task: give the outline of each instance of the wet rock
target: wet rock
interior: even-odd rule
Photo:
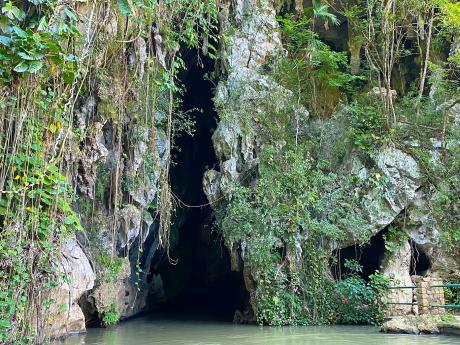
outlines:
[[[109,267],[109,272],[98,282],[96,287],[90,292],[84,296],[84,301],[81,302],[85,309],[85,313],[89,319],[91,318],[102,319],[105,313],[111,311],[116,311],[119,315],[121,319],[130,318],[145,309],[148,291],[145,280],[141,278],[137,280],[135,270],[132,266],[128,258],[123,258],[119,269],[115,274]],[[133,283],[137,281],[138,284]]]
[[[416,324],[415,320],[415,316],[409,316],[405,317],[401,316],[402,317],[394,317],[384,323],[381,329],[382,332],[389,333],[396,333],[415,334],[419,334],[420,332]]]
[[[443,320],[438,326],[442,334],[460,336],[460,316],[455,316],[448,320]]]
[[[58,338],[71,334],[85,332],[85,319],[82,311],[78,303],[79,298],[87,291],[93,288],[96,277],[88,259],[75,239],[69,239],[63,246],[59,269],[66,277],[67,281],[56,288],[50,294],[55,301],[51,306],[49,312],[46,313],[45,328],[45,335],[53,338]]]
[[[384,323],[381,329],[382,332],[391,333],[419,334],[421,333],[426,334],[439,334],[440,332],[438,325],[442,322],[440,316],[424,315],[417,316],[411,315],[408,316],[404,316],[394,317]]]

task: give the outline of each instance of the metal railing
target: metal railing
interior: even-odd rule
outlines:
[[[455,287],[460,288],[460,283],[449,283],[447,284],[442,284],[432,285],[429,287]]]
[[[438,308],[455,309],[460,309],[460,305],[455,304],[451,304],[441,305],[433,304],[435,305],[430,305],[430,307],[434,308]]]
[[[392,305],[408,305],[413,306],[418,305],[417,302],[390,302],[387,304]],[[390,287],[390,289],[416,289],[416,286],[392,286],[394,287]]]
[[[418,287],[414,286],[392,286],[394,287],[390,287],[390,289],[415,289]]]
[[[460,288],[460,283],[448,283],[446,284],[438,284],[432,285],[429,287],[434,288]],[[435,308],[457,309],[460,309],[460,305],[456,304],[445,304],[443,305],[437,304],[433,305],[430,305],[430,307]]]
[[[460,305],[456,304],[434,304],[429,306],[431,308],[435,308],[456,309],[460,309]],[[430,285],[430,288],[460,288],[460,283],[450,283],[446,284],[440,284]],[[387,304],[394,305],[409,305],[413,306],[419,304],[416,302],[390,302]],[[395,286],[389,288],[391,289],[415,289],[418,287],[414,285],[410,285],[412,286]]]

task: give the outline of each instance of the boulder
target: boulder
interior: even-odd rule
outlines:
[[[95,275],[88,259],[75,239],[71,237],[62,247],[62,253],[58,268],[59,272],[65,275],[66,281],[51,291],[50,295],[54,300],[54,302],[46,313],[45,326],[45,336],[53,338],[57,338],[66,336],[70,334],[86,332],[84,315],[78,303],[80,297],[87,291],[93,288],[95,280]]]

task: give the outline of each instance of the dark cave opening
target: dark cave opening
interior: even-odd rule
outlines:
[[[187,65],[180,78],[185,87],[185,91],[182,97],[182,111],[187,112],[195,124],[194,136],[184,134],[176,139],[172,154],[174,163],[171,168],[172,190],[178,201],[171,233],[170,258],[164,253],[160,262],[151,268],[151,275],[161,276],[162,286],[161,298],[152,295],[149,301],[151,311],[158,313],[164,313],[175,317],[198,318],[209,318],[231,321],[235,311],[244,307],[245,292],[242,274],[231,271],[229,254],[220,237],[213,229],[214,219],[212,211],[202,187],[203,172],[211,168],[218,169],[217,162],[212,143],[212,134],[217,125],[217,117],[212,100],[214,84],[207,76],[214,69],[214,61],[208,58],[199,56],[196,50],[190,50],[184,53],[184,60]]]
[[[427,255],[423,249],[413,241],[411,239],[410,243],[411,247],[411,256],[410,275],[416,275],[425,276],[431,267],[431,263]]]
[[[334,251],[331,262],[331,271],[334,279],[342,279],[349,271],[345,265],[345,261],[350,259],[358,261],[362,268],[360,275],[363,279],[368,280],[370,275],[379,270],[385,255],[385,240],[384,236],[389,233],[387,227],[371,238],[369,243],[362,246],[354,245]],[[431,267],[430,259],[421,246],[410,240],[411,252],[410,275],[416,275],[425,276]]]
[[[345,265],[346,260],[356,260],[362,267],[362,271],[358,273],[363,279],[367,281],[370,275],[379,269],[385,253],[385,247],[384,236],[388,231],[387,227],[370,238],[370,242],[362,246],[356,245],[349,246],[335,251],[332,256],[331,271],[334,279],[342,279],[349,271]]]

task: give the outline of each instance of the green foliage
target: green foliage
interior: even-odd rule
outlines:
[[[313,1],[314,7],[313,5],[312,11],[313,9],[313,17],[319,19],[321,19],[328,23],[330,23],[334,25],[338,25],[340,22],[337,17],[333,14],[329,12],[329,7],[331,7],[327,4],[320,4],[322,3],[314,4],[318,1]]]
[[[459,88],[458,80],[449,79],[442,67],[432,64],[431,69],[432,73],[429,82],[436,91],[431,98],[423,97],[421,101],[421,110],[418,118],[414,115],[413,106],[414,96],[410,93],[398,104],[397,109],[404,115],[405,123],[395,128],[395,139],[399,142],[414,142],[418,145],[406,145],[407,149],[417,161],[423,174],[425,187],[429,187],[431,195],[427,204],[430,214],[436,221],[441,230],[440,242],[451,254],[460,255],[459,247],[460,241],[460,223],[457,215],[460,208],[459,190],[460,176],[460,149],[458,145],[452,144],[460,140],[460,131],[454,121],[454,112],[452,108],[455,104]],[[437,143],[437,149],[433,143]]]
[[[345,262],[345,267],[349,268],[349,273],[346,277],[335,284],[335,291],[338,296],[338,300],[336,304],[337,310],[338,322],[345,324],[380,324],[384,319],[386,307],[385,298],[390,286],[389,278],[377,272],[371,275],[367,284],[359,275],[363,268],[355,260],[349,260]]]
[[[441,25],[442,30],[452,35],[458,35],[460,32],[460,2],[453,0],[437,0],[434,2],[438,4],[439,12],[439,18]],[[448,61],[451,62],[457,66],[457,68],[460,67],[460,50],[458,49],[449,57]]]
[[[449,322],[457,320],[456,319],[455,315],[448,313],[446,313],[441,315],[441,321],[445,322]]]
[[[178,71],[185,68],[178,49],[185,46],[206,50],[209,55],[215,56],[215,33],[217,29],[217,7],[215,1],[154,1],[131,0],[112,2],[126,18],[118,21],[116,37],[108,43],[96,20],[87,30],[96,33],[82,43],[76,26],[79,19],[71,4],[55,0],[27,0],[23,1],[2,1],[0,5],[0,81],[2,85],[0,97],[0,143],[3,149],[0,155],[0,324],[0,342],[25,344],[44,341],[43,325],[48,322],[47,315],[54,302],[46,295],[67,278],[57,273],[62,244],[76,231],[82,231],[78,215],[70,208],[75,196],[67,180],[73,173],[72,158],[67,155],[68,139],[74,134],[77,141],[82,142],[89,134],[73,127],[75,98],[86,93],[97,94],[100,99],[98,113],[117,124],[115,132],[117,140],[128,134],[122,132],[134,123],[154,126],[155,119],[147,119],[147,115],[155,115],[157,95],[166,93],[166,110],[172,117],[176,96],[180,96],[181,88],[177,80]],[[138,74],[129,70],[125,53],[133,37],[143,37],[149,46],[153,21],[160,28],[164,44],[165,60],[162,65],[151,56],[146,57],[144,79],[135,81]],[[94,256],[109,280],[115,280],[122,267],[122,260],[102,254]],[[161,169],[159,159],[153,162],[146,159],[143,173],[152,175]],[[120,313],[112,307],[104,314],[105,324],[113,324]],[[111,197],[115,214],[120,207],[119,186],[114,186]],[[112,172],[108,172],[105,181],[98,181],[95,192],[100,200]],[[184,127],[184,117],[178,117],[176,121],[169,121],[177,130],[190,129],[188,121]],[[111,13],[111,3],[95,3],[95,11]],[[104,91],[116,89],[119,85],[125,95],[105,95]],[[150,152],[154,151],[157,137],[151,132]],[[130,183],[143,183],[143,179],[131,176]],[[160,189],[167,189],[169,173],[165,172],[165,183]],[[172,141],[172,129],[168,124],[167,140]],[[43,320],[36,320],[37,311]],[[155,49],[148,46],[147,53]],[[100,88],[93,90],[96,83]]]
[[[45,66],[47,74],[56,74],[57,70],[61,71],[64,82],[71,84],[76,77],[77,69],[76,57],[72,54],[67,52],[66,42],[78,36],[79,32],[75,25],[77,18],[71,7],[59,5],[62,16],[55,16],[55,11],[59,1],[49,0],[43,1],[26,1],[15,5],[12,1],[5,2],[1,9],[0,22],[0,82],[10,82],[16,74],[32,74],[40,72]]]
[[[393,253],[398,249],[406,242],[410,239],[407,233],[398,227],[391,225],[390,224],[387,234],[383,235],[383,237],[385,244],[385,249],[391,253]]]
[[[103,270],[102,274],[103,278],[107,279],[113,282],[117,279],[121,271],[123,264],[123,258],[114,258],[109,255],[105,253],[99,253],[97,258],[97,262],[102,266]]]
[[[133,11],[130,4],[128,0],[117,0],[117,4],[120,11],[123,15],[127,17],[132,15],[133,13]]]
[[[446,302],[446,304],[449,304],[460,305],[460,287],[445,287],[444,290],[444,295]],[[460,281],[460,277],[458,276],[453,276],[446,279],[444,281],[445,284],[451,283],[452,284],[456,284]]]
[[[234,243],[245,242],[245,263],[250,270],[256,283],[257,315],[259,322],[275,325],[292,324],[326,324],[332,322],[334,314],[330,299],[330,293],[333,288],[333,280],[324,273],[328,271],[328,246],[347,238],[347,229],[356,227],[356,237],[359,238],[359,225],[363,220],[353,218],[352,202],[353,196],[347,193],[346,183],[330,172],[324,171],[320,163],[313,161],[305,146],[292,146],[288,146],[280,150],[268,146],[261,154],[259,166],[259,177],[254,187],[236,187],[224,214],[220,215],[219,222],[227,245],[232,248]],[[300,247],[303,254],[298,258]]]
[[[365,105],[357,101],[355,102],[344,106],[343,111],[349,122],[349,136],[351,140],[356,147],[369,154],[371,154],[379,147],[380,147],[388,133],[385,128],[385,116],[375,106],[369,105]]]
[[[105,327],[109,327],[117,324],[119,321],[121,314],[121,313],[114,303],[111,303],[109,307],[102,315],[102,325]]]
[[[366,221],[353,214],[354,208],[362,206],[358,192],[366,193],[370,190],[383,191],[389,182],[376,167],[373,158],[383,144],[392,145],[415,156],[423,169],[429,202],[430,213],[442,229],[442,240],[453,252],[458,253],[460,233],[457,214],[459,209],[459,170],[458,132],[451,122],[455,116],[450,108],[458,102],[458,90],[453,72],[445,61],[435,65],[428,60],[440,59],[441,53],[434,58],[425,52],[431,48],[427,42],[428,28],[434,22],[439,29],[442,11],[439,3],[405,0],[386,7],[376,2],[361,3],[342,10],[353,29],[348,35],[357,34],[357,54],[366,56],[368,65],[361,63],[369,78],[350,75],[346,52],[335,52],[314,33],[314,19],[323,16],[328,23],[327,7],[320,8],[316,2],[303,13],[287,14],[279,18],[283,44],[288,52],[286,57],[275,57],[270,76],[293,94],[284,98],[291,106],[279,106],[278,93],[273,92],[263,105],[257,105],[264,115],[254,121],[240,121],[255,131],[264,144],[259,155],[259,164],[249,184],[245,175],[233,189],[227,205],[218,214],[219,225],[228,247],[240,246],[243,260],[254,281],[256,311],[259,322],[277,325],[290,324],[318,324],[334,322],[358,324],[379,324],[383,321],[388,279],[377,272],[367,282],[358,275],[361,268],[354,264],[349,275],[335,284],[327,272],[330,248],[352,234],[357,242],[366,240],[367,235],[360,227]],[[369,178],[335,175],[332,162],[314,144],[335,140],[344,157],[348,152],[337,138],[315,136],[315,130],[322,131],[334,121],[344,125],[339,137],[361,156],[366,156],[365,163]],[[420,78],[409,93],[405,84],[402,97],[394,92],[398,65],[405,57],[413,68],[421,65]],[[391,226],[385,238],[386,251],[393,252],[409,238],[403,230]],[[301,106],[307,108],[316,120],[329,119],[329,123],[316,124],[294,116]],[[447,0],[443,7],[453,16],[458,2]],[[443,50],[453,37],[444,28]],[[436,152],[440,157],[432,157],[436,138],[442,143]],[[335,291],[342,299],[330,302]],[[238,120],[248,113],[251,120],[253,112],[244,110]],[[420,33],[413,33],[413,27],[424,27]],[[429,95],[424,78],[431,87]],[[336,305],[343,306],[336,314]]]
[[[347,54],[343,52],[335,52],[326,44],[320,40],[318,35],[310,29],[311,19],[309,15],[296,16],[292,14],[287,14],[283,17],[278,17],[283,39],[283,44],[289,53],[287,57],[278,59],[274,67],[274,77],[280,84],[294,92],[295,98],[317,117],[323,118],[329,115],[345,93],[349,92],[354,84],[363,78],[348,73],[349,68]]]
[[[35,304],[43,305],[45,312],[51,303],[45,302],[45,297],[63,278],[58,275],[57,259],[59,255],[61,242],[74,232],[82,230],[79,219],[70,206],[73,196],[72,190],[58,165],[49,159],[44,147],[50,144],[45,139],[58,134],[62,122],[61,105],[58,95],[50,90],[36,89],[31,93],[33,100],[29,110],[35,110],[35,116],[23,119],[23,134],[28,140],[19,139],[16,147],[0,154],[2,164],[2,192],[0,200],[0,260],[1,264],[0,283],[0,322],[4,325],[10,325],[8,329],[0,328],[0,339],[4,341],[28,342],[34,338],[36,330],[30,321],[34,318]],[[14,113],[16,104],[14,99],[6,107]]]

